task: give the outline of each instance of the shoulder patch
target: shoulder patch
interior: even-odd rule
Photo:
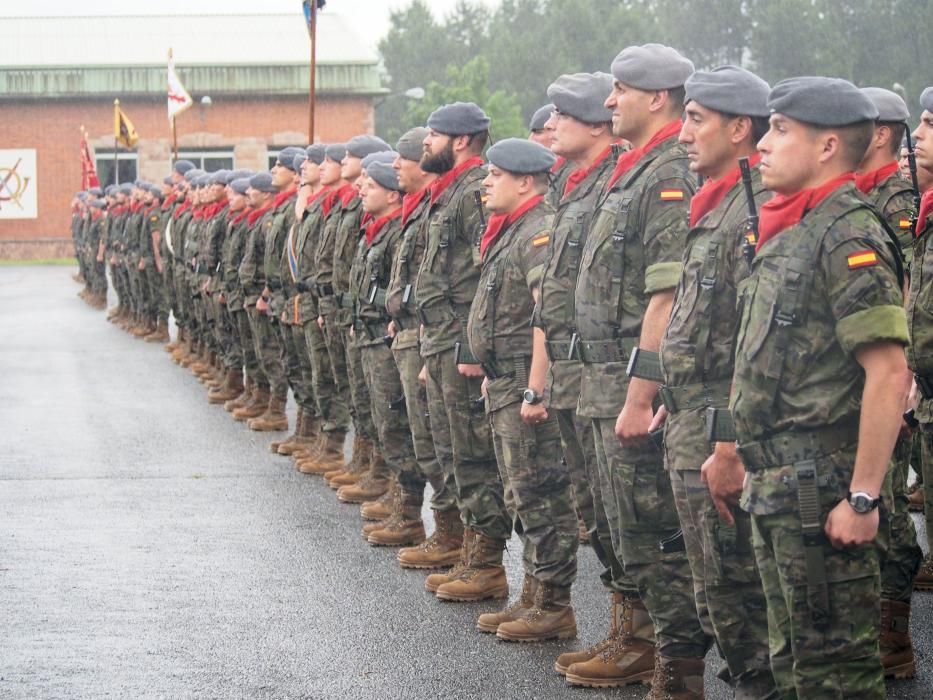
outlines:
[[[150,217],[150,221],[154,223],[158,221],[159,218],[158,215],[153,215],[151,216]]]
[[[531,241],[533,247],[539,247],[548,243],[550,239],[550,234],[542,232],[534,236]]]
[[[906,218],[901,218],[899,221],[899,228],[903,230],[912,229],[912,223],[910,219]]]
[[[849,269],[852,270],[873,266],[878,263],[878,258],[876,253],[872,250],[861,250],[847,256],[847,261]]]
[[[671,189],[668,189],[660,191],[660,199],[663,201],[683,201],[685,198],[685,192],[681,190]]]

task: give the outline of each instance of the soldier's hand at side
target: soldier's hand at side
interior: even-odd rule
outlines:
[[[834,548],[839,549],[866,544],[872,541],[877,534],[879,525],[879,512],[877,508],[865,514],[859,514],[855,512],[846,500],[841,500],[830,512],[827,518],[824,530],[829,542]]]
[[[481,394],[483,397],[488,399],[488,381],[489,383],[488,377],[484,377],[484,378],[481,384]]]
[[[911,387],[908,396],[906,410],[916,410],[918,406],[920,397],[919,391],[917,385],[916,380],[912,380]]]
[[[145,270],[145,260],[141,258],[138,264],[138,270],[142,271]]]
[[[615,434],[623,447],[634,447],[644,442],[648,437],[649,430],[654,416],[654,411],[651,404],[634,404],[627,401],[615,422]]]
[[[323,331],[324,327],[324,321],[323,316],[319,315],[317,319],[317,323],[320,329]]]
[[[424,364],[418,374],[418,380],[422,385],[426,385],[427,379],[427,372],[426,367]]]
[[[735,443],[717,443],[714,452],[704,463],[701,468],[701,481],[707,485],[712,500],[722,521],[729,525],[734,525],[734,518],[730,508],[737,505],[742,491],[745,475],[745,468],[735,449]]]
[[[226,298],[224,294],[220,293],[217,300],[219,304],[224,305],[226,305]]]
[[[649,433],[651,433],[662,428],[665,424],[668,416],[668,412],[665,406],[661,405],[655,414],[649,427]]]
[[[97,262],[103,263],[104,262],[104,258],[103,254],[99,254],[96,258]]]
[[[521,418],[524,423],[528,425],[534,425],[546,421],[548,417],[547,409],[543,402],[533,405],[523,401],[521,405]]]
[[[485,373],[480,365],[470,364],[458,364],[457,367],[458,371],[463,377],[474,378],[484,377]]]
[[[161,274],[164,272],[164,267],[163,263],[159,260],[158,259],[155,263],[158,272]]]
[[[394,320],[390,321],[387,327],[387,333],[390,337],[395,338],[397,334],[397,329]]]

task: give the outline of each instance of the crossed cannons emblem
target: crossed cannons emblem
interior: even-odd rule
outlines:
[[[31,178],[21,176],[17,171],[22,161],[21,157],[11,168],[0,167],[0,208],[1,210],[5,202],[12,202],[22,209],[24,208],[20,200],[27,189]]]

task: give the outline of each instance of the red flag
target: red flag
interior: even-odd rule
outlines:
[[[93,158],[91,156],[85,133],[82,127],[80,146],[80,158],[82,169],[82,190],[87,190],[93,187],[99,187],[100,184]]]

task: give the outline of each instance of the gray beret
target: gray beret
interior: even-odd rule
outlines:
[[[393,151],[389,150],[369,154],[361,160],[361,167],[365,170],[375,163],[382,163],[391,165],[394,161],[398,154]]]
[[[640,46],[630,46],[621,51],[611,63],[611,72],[615,79],[624,84],[634,88],[647,91],[669,89],[683,86],[688,78],[694,71],[694,64],[673,48],[658,43],[650,43]]]
[[[100,208],[105,208],[107,205],[107,201],[103,199],[94,199],[89,202],[91,207]]]
[[[248,179],[253,173],[252,171],[245,169],[237,169],[229,172],[226,180],[226,184],[231,184],[234,180],[246,178]]]
[[[245,195],[247,190],[250,186],[250,178],[238,178],[229,183],[230,188],[237,194]]]
[[[277,193],[278,191],[273,184],[272,175],[267,172],[261,172],[254,175],[249,179],[249,187],[265,193]]]
[[[172,180],[171,176],[167,176],[163,179],[163,183],[166,185],[173,185],[174,183],[173,178]]]
[[[303,164],[308,158],[306,152],[300,152],[294,156],[293,163],[293,171],[298,172]]]
[[[416,127],[411,129],[401,136],[397,143],[396,148],[399,156],[405,160],[420,161],[424,152],[423,142],[429,132],[427,128],[423,127]]]
[[[685,83],[686,101],[695,101],[703,106],[716,111],[733,115],[757,117],[767,117],[771,114],[768,105],[768,98],[771,88],[769,84],[753,73],[740,67],[725,65],[709,71],[698,71],[692,74]]]
[[[292,146],[290,146],[281,150],[277,157],[277,164],[278,164],[291,170],[295,171],[294,162],[295,156],[299,154],[304,154],[304,148]]]
[[[210,185],[226,185],[228,176],[230,172],[229,170],[222,169],[210,174]]]
[[[933,112],[933,87],[927,87],[922,93],[919,100],[921,106],[924,110],[928,111]]]
[[[427,127],[439,133],[447,135],[471,135],[488,130],[490,123],[490,119],[480,107],[471,102],[455,102],[436,109],[428,118]]]
[[[306,150],[307,157],[315,163],[319,165],[323,162],[326,154],[326,144],[314,144],[307,147]]]
[[[339,163],[346,157],[346,145],[342,143],[335,143],[326,145],[325,157]]]
[[[771,113],[779,113],[796,120],[819,127],[845,126],[865,121],[874,121],[878,116],[878,111],[871,99],[850,82],[842,79],[835,78],[807,76],[791,78],[779,82],[770,93],[768,104]]]
[[[209,186],[211,183],[211,174],[206,173],[201,175],[196,179],[194,184],[199,188],[203,188]]]
[[[509,138],[498,142],[488,149],[487,158],[492,165],[515,174],[533,174],[550,170],[556,161],[556,156],[551,150],[527,139]]]
[[[98,198],[102,196],[104,191],[99,187],[92,187],[88,189],[88,193],[93,196]]]
[[[392,165],[393,164],[380,161],[376,161],[369,164],[366,170],[368,176],[378,184],[386,189],[399,192],[402,191],[398,179],[398,173]]]
[[[154,184],[147,187],[148,191],[156,197],[161,198],[163,197],[162,188],[159,186]]]
[[[124,183],[119,186],[119,192],[123,194],[128,196],[132,194],[133,187],[134,187],[132,183]]]
[[[869,97],[879,112],[878,121],[885,122],[906,122],[910,117],[909,109],[904,99],[897,94],[889,90],[876,87],[867,87],[860,90]]]
[[[391,146],[378,137],[370,135],[358,135],[350,139],[346,144],[347,155],[359,158],[363,158],[373,153],[391,150]]]
[[[194,163],[189,160],[183,160],[185,159],[174,162],[173,170],[181,175],[185,175],[189,171],[195,169]]]
[[[184,175],[185,180],[190,183],[191,183],[198,177],[206,173],[204,171],[196,168],[194,168],[187,171]]]
[[[599,124],[611,121],[612,112],[603,105],[613,88],[613,77],[607,73],[598,72],[594,73],[581,73],[562,75],[548,87],[547,94],[554,104],[555,109],[580,121],[590,124]]]
[[[104,191],[106,196],[112,196],[116,193],[118,189],[118,185],[111,184],[106,187]]]
[[[144,188],[146,184],[146,182],[140,178],[137,178],[133,183],[134,186],[138,188]]]
[[[541,131],[545,126],[555,108],[554,104],[549,103],[537,109],[530,119],[528,127],[530,131]]]

